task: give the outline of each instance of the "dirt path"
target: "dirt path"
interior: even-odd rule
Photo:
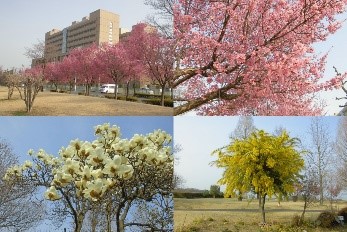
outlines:
[[[20,95],[16,89],[11,100],[7,100],[7,88],[0,86],[0,115],[3,116],[24,115],[37,116],[173,116],[173,109],[169,107],[164,107],[140,103],[109,99],[98,97],[94,97],[61,93],[56,93],[44,91],[39,93],[36,98],[31,112],[28,115],[25,111],[25,105],[24,101],[20,99]]]

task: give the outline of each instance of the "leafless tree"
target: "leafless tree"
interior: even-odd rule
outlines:
[[[311,166],[315,168],[318,174],[319,192],[320,192],[319,197],[319,201],[322,206],[324,199],[324,193],[325,185],[324,187],[325,182],[330,161],[331,161],[333,153],[331,136],[328,129],[328,125],[319,117],[314,117],[311,121],[309,132],[311,142],[311,146],[308,149],[308,161]]]
[[[342,84],[341,87],[345,94],[345,96],[343,97],[336,97],[336,100],[347,100],[347,90],[345,84],[346,86],[347,81],[345,80],[340,84]],[[345,115],[347,114],[346,110],[347,104],[347,103],[342,104],[344,105],[340,105],[338,106],[343,108],[343,109],[340,114]],[[337,76],[340,76],[341,75],[340,71],[339,73],[337,69],[335,66],[333,67]]]
[[[299,195],[301,195],[303,199],[304,203],[302,214],[301,214],[299,222],[300,226],[304,221],[304,217],[307,209],[308,208],[313,205],[316,201],[316,197],[320,194],[320,190],[318,174],[316,171],[316,169],[311,167],[312,166],[306,166],[305,170],[297,187]]]
[[[45,41],[38,38],[37,43],[32,44],[32,46],[30,47],[25,47],[25,52],[24,54],[27,58],[32,59],[36,59],[43,58],[44,56],[45,45]]]
[[[172,37],[173,31],[173,19],[174,15],[173,8],[174,3],[178,0],[145,0],[144,3],[152,8],[155,12],[155,13],[156,14],[147,16],[147,21],[152,25],[156,27],[161,32],[168,37]]]
[[[3,84],[7,86],[8,90],[8,95],[7,100],[11,99],[14,91],[16,88],[19,92],[20,91],[22,78],[21,77],[13,68],[12,70],[4,72],[2,76],[2,80]]]
[[[252,133],[256,131],[256,128],[254,124],[252,116],[240,116],[240,117],[237,123],[236,127],[230,136],[231,139],[245,139],[249,137]]]
[[[175,189],[182,188],[184,183],[185,183],[184,177],[178,174],[179,173],[174,173],[173,178],[173,189]],[[179,165],[179,156],[177,154],[183,149],[181,145],[182,144],[175,144],[173,148],[173,153],[175,157],[174,164],[175,166]]]
[[[125,224],[131,228],[136,228],[139,224],[142,231],[152,231],[150,232],[161,231],[163,232],[168,231],[173,231],[173,218],[174,206],[173,201],[172,194],[167,195],[159,195],[155,197],[152,201],[148,202],[143,200],[136,202],[136,209],[134,214],[133,212],[133,218],[137,218],[135,223],[130,221]]]
[[[336,170],[329,172],[329,174],[327,176],[326,195],[326,196],[329,201],[332,212],[333,210],[333,204],[341,192],[342,190],[342,185],[340,181],[339,180],[337,170]]]
[[[338,161],[338,177],[340,182],[343,186],[343,187],[347,188],[347,118],[345,117],[341,117],[338,124],[338,130],[336,136],[336,140],[334,144],[334,149],[337,155]]]
[[[44,211],[45,209],[43,203],[35,199],[36,187],[21,181],[7,181],[3,180],[7,168],[14,165],[18,162],[9,144],[5,141],[1,140],[0,143],[0,230],[15,231],[24,231],[37,225],[44,217]]]

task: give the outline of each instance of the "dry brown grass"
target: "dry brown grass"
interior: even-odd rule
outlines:
[[[299,228],[291,227],[291,221],[294,215],[300,215],[302,210],[303,202],[291,202],[283,201],[279,207],[276,201],[269,201],[265,203],[266,211],[266,216],[269,227],[261,228],[258,223],[261,221],[257,199],[249,202],[245,201],[240,202],[233,199],[187,199],[175,198],[174,225],[175,231],[182,232],[186,232],[197,231],[201,232],[210,231],[222,232],[235,231],[290,231],[347,231],[346,227],[340,227],[333,229],[324,229],[315,227],[313,223],[317,217],[320,211],[329,210],[331,205],[318,206],[318,204],[310,207],[305,215],[305,219],[307,224]],[[342,202],[334,205],[336,210],[345,206],[347,202]]]
[[[34,102],[32,110],[29,114],[25,112],[25,105],[24,101],[20,99],[20,96],[17,90],[15,90],[11,100],[7,100],[7,88],[0,86],[0,115],[5,116],[23,115],[38,116],[115,116],[173,116],[173,109],[169,107],[164,107],[146,104],[110,99],[62,93],[55,93],[46,91],[44,92],[40,92]]]

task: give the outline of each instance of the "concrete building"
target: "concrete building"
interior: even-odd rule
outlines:
[[[45,34],[45,62],[59,61],[63,59],[73,48],[80,47],[84,47],[95,43],[99,45],[103,43],[115,44],[119,42],[120,33],[125,30],[119,28],[119,15],[100,9],[89,14],[89,16],[83,18],[80,22],[76,21],[72,22],[72,24],[62,30],[54,29]]]

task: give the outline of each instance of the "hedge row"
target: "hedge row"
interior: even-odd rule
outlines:
[[[140,93],[135,93],[134,96],[141,98],[155,99],[160,98],[161,98],[161,95],[156,94]],[[171,96],[165,95],[164,94],[164,98],[167,99],[171,99]]]
[[[128,96],[127,101],[137,102],[139,100],[137,99],[139,98],[135,97]],[[105,98],[111,99],[115,99],[115,98],[114,94],[110,95],[112,94],[107,94],[106,93]],[[125,96],[124,96],[117,96],[117,100],[124,100],[125,102],[126,98]]]
[[[203,192],[173,192],[174,197],[177,198],[185,198],[189,199],[198,198],[213,198],[213,196],[208,192],[210,191],[205,191]],[[222,198],[224,197],[222,193],[221,195],[215,197],[218,198]]]
[[[146,99],[142,101],[147,104],[157,105],[161,105],[161,100],[156,98],[157,99]],[[169,107],[173,107],[173,100],[165,99],[164,102],[164,106]]]

